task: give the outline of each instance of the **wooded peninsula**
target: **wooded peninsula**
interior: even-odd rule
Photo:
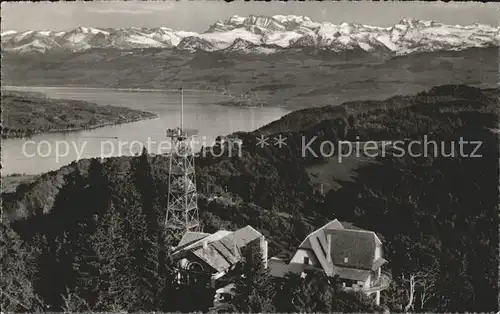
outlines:
[[[63,132],[87,130],[105,126],[127,123],[141,120],[157,118],[157,114],[116,106],[103,106],[84,101],[47,98],[44,94],[13,91],[2,91],[1,99],[2,103],[2,138],[25,138],[42,133]]]

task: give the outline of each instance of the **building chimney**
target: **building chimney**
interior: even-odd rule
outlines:
[[[266,238],[263,236],[261,236],[260,239],[260,247],[264,265],[264,268],[267,268],[268,260],[268,241],[264,239]]]
[[[328,233],[327,236],[327,250],[326,248],[327,256],[327,261],[328,263],[332,263],[332,237],[331,233]]]
[[[238,255],[238,248],[237,246],[236,237],[233,237],[233,255],[236,256]]]
[[[204,240],[203,243],[203,248],[204,250],[208,248],[208,240]]]

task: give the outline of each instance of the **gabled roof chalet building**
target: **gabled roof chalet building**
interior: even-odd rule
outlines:
[[[309,269],[322,270],[329,276],[338,276],[346,290],[355,290],[374,296],[376,304],[380,304],[380,292],[388,287],[391,280],[390,275],[382,271],[382,266],[387,262],[383,257],[382,243],[374,232],[360,229],[348,223],[334,220],[308,235],[300,245],[293,257],[288,264],[277,258],[267,259],[268,244],[262,234],[250,226],[233,231],[221,230],[212,234],[197,232],[189,232],[185,233],[172,255],[177,267],[177,283],[189,285],[199,284],[218,288],[217,282],[232,271],[242,259],[240,250],[255,241],[259,242],[265,265],[269,268],[272,276],[283,277],[289,272],[300,274]]]
[[[177,277],[178,283],[190,285],[195,284],[209,285],[214,288],[216,287],[216,281],[227,274],[232,271],[241,260],[241,249],[255,241],[259,241],[260,246],[265,264],[267,264],[267,242],[262,234],[250,226],[248,226],[234,231],[220,230],[212,234],[197,232],[186,232],[173,252],[172,257],[176,263],[178,272]]]
[[[382,266],[387,262],[383,257],[382,243],[374,232],[360,229],[350,224],[334,220],[308,235],[305,240],[301,243],[289,264],[277,258],[271,258],[268,263],[271,275],[278,277],[282,277],[289,272],[300,274],[309,269],[316,269],[323,270],[327,275],[332,277],[337,275],[345,288],[364,292],[368,295],[374,295],[376,304],[380,304],[380,292],[388,287],[390,280],[390,275],[382,272]]]

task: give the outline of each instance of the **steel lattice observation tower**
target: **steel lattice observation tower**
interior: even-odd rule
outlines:
[[[165,222],[166,231],[179,238],[186,232],[191,231],[201,231],[197,201],[197,196],[195,170],[195,158],[191,145],[194,134],[189,134],[183,128],[183,114],[184,104],[183,89],[180,87],[181,101],[181,116],[180,127],[173,129],[167,129],[166,136],[170,138],[171,144],[171,148],[169,166],[169,185],[167,201],[167,208]]]

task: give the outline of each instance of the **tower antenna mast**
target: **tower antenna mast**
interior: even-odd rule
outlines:
[[[188,135],[184,128],[183,117],[184,119],[184,100],[183,89],[180,87],[181,101],[181,117],[180,126],[175,129],[167,129],[166,134],[170,139],[171,144],[171,148],[169,164],[169,183],[167,201],[167,208],[165,222],[165,227],[167,232],[171,233],[174,237],[179,239],[183,233],[190,231],[200,231],[200,227],[197,198],[195,167],[195,160],[191,145],[192,141],[193,135]]]
[[[183,90],[181,86],[180,90],[181,96],[181,114],[180,129],[182,133],[183,130],[183,119],[184,107],[184,103]]]

